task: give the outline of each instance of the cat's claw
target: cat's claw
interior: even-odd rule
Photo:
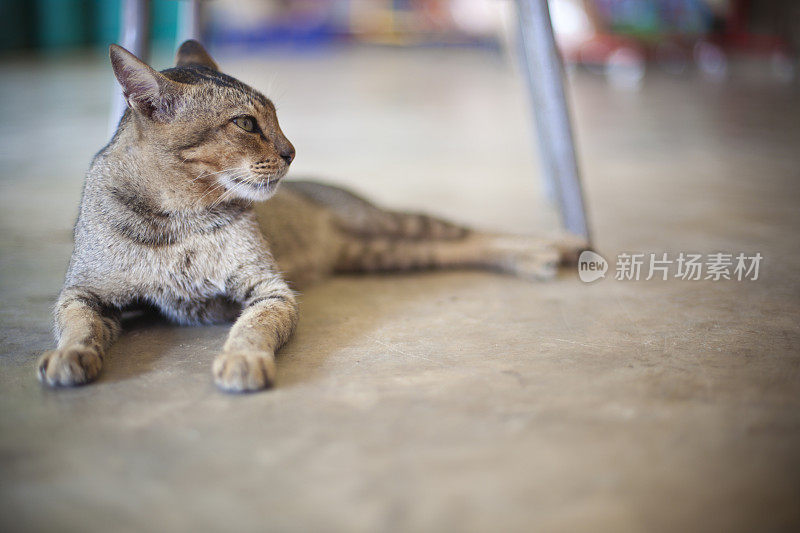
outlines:
[[[212,369],[215,382],[218,387],[227,392],[247,392],[260,390],[272,387],[276,371],[274,357],[272,353],[253,351],[235,351],[233,352],[224,352],[217,356],[214,361]]]
[[[102,359],[95,349],[82,346],[59,349],[47,352],[41,356],[37,365],[37,376],[40,381],[50,386],[73,386],[82,385],[92,381],[98,376],[102,367]]]

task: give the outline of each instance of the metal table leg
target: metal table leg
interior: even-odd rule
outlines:
[[[545,184],[552,192],[559,205],[562,222],[567,231],[590,239],[568,107],[564,87],[564,76],[562,60],[555,42],[547,0],[516,0],[521,44],[538,134]]]
[[[150,0],[122,0],[120,35],[118,44],[126,49],[144,61],[146,61],[149,52],[148,39],[149,28],[148,23]],[[112,102],[112,108],[109,120],[109,133],[112,134],[116,131],[119,121],[127,107],[121,88],[115,81]]]

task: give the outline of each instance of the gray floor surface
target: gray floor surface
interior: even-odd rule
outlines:
[[[621,252],[759,252],[765,257],[757,281],[616,281],[613,276],[586,286],[569,270],[552,283],[536,284],[486,273],[460,272],[335,279],[305,291],[298,334],[280,354],[277,389],[247,396],[224,395],[214,388],[209,369],[228,326],[178,328],[153,319],[134,320],[109,357],[99,382],[75,390],[47,390],[34,378],[34,361],[52,343],[50,310],[63,278],[83,174],[93,153],[105,142],[111,70],[101,57],[69,56],[45,61],[17,59],[0,62],[0,520],[4,531],[581,531],[795,531],[800,524],[800,156],[800,99],[795,88],[742,79],[721,85],[687,77],[650,76],[639,94],[613,90],[599,77],[580,72],[571,79],[577,134],[598,250],[612,260]],[[529,233],[553,231],[557,218],[541,194],[523,85],[506,58],[482,50],[362,50],[217,59],[225,69],[268,93],[276,102],[284,130],[299,150],[293,174],[324,176],[397,208],[424,209],[484,228]]]

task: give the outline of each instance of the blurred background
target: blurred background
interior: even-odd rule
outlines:
[[[486,191],[469,193],[487,172],[504,174],[507,180],[497,180],[494,200],[538,206],[541,189],[530,103],[520,70],[519,30],[514,3],[508,0],[203,0],[200,24],[202,39],[228,72],[266,92],[282,107],[281,120],[302,149],[293,170],[350,182],[384,198],[406,205],[401,184],[419,179],[397,163],[395,151],[424,152],[430,173],[442,176],[435,184],[426,180],[432,200],[412,199],[420,207],[441,208],[441,197],[453,194],[445,176],[459,175],[460,196],[472,203]],[[593,150],[592,138],[581,146],[586,122],[597,115],[622,125],[628,112],[641,113],[643,100],[654,97],[670,116],[670,98],[685,105],[683,94],[692,94],[705,117],[711,109],[701,99],[709,97],[726,86],[759,87],[785,95],[795,93],[800,39],[800,4],[789,0],[550,0],[552,22],[570,77],[570,96],[577,129],[579,157]],[[11,109],[29,109],[31,104],[22,100],[41,96],[14,86],[15,74],[41,77],[41,91],[76,79],[93,97],[76,99],[93,110],[72,120],[99,119],[112,97],[113,78],[105,63],[108,44],[121,41],[121,0],[2,0],[0,10],[0,61],[7,67],[1,88]],[[187,35],[179,14],[187,5],[179,0],[150,1],[147,57],[157,69],[169,66],[179,41]],[[542,209],[519,209],[514,220],[479,218],[476,222],[505,226],[555,228],[551,211],[546,204]],[[86,123],[84,146],[101,145],[108,130]],[[365,148],[356,160],[334,147],[330,135]],[[468,152],[474,159],[465,170],[452,163]],[[521,195],[511,194],[515,177],[528,183]],[[689,138],[691,132],[683,129],[675,134]],[[482,113],[498,121],[491,127]],[[325,129],[335,119],[337,129]]]
[[[712,78],[724,78],[730,60],[762,60],[768,62],[774,76],[786,81],[794,79],[795,51],[800,41],[800,5],[790,0],[550,0],[553,23],[567,61],[603,71],[615,82],[614,71],[626,67],[630,70],[622,84],[636,83],[648,64],[676,75],[695,68]],[[515,31],[512,2],[500,0],[208,0],[203,25],[205,40],[213,46],[237,45],[253,50],[276,46],[298,50],[364,43],[397,46],[465,46],[495,48],[508,48]],[[45,53],[81,47],[104,48],[120,36],[121,2],[116,0],[4,0],[0,5],[0,51],[33,50]],[[180,0],[153,0],[150,8],[151,38],[156,48],[173,46],[179,32]]]

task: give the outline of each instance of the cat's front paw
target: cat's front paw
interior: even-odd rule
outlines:
[[[50,386],[73,386],[82,385],[94,380],[99,374],[102,367],[102,359],[95,349],[81,346],[58,349],[44,353],[40,358],[37,364],[37,374],[40,381]]]
[[[253,351],[234,351],[230,352],[224,352],[217,356],[212,367],[215,383],[223,390],[229,392],[248,392],[269,388],[273,385],[276,371],[274,357],[272,353]]]

